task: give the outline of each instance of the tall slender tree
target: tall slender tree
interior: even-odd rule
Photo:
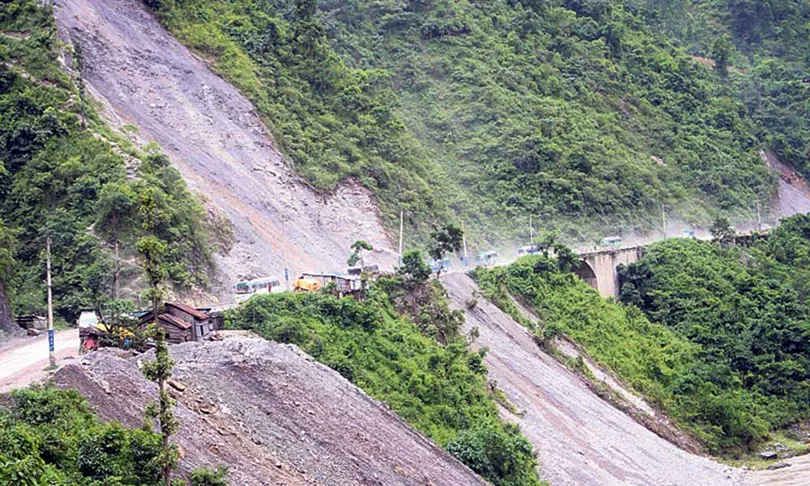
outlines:
[[[163,472],[165,486],[171,486],[171,472],[177,461],[176,452],[170,442],[170,438],[176,431],[178,425],[172,411],[174,403],[167,391],[166,384],[171,377],[174,362],[170,359],[165,334],[158,321],[158,317],[164,294],[163,284],[167,276],[166,256],[167,250],[166,244],[159,240],[153,233],[158,223],[164,217],[153,190],[148,190],[139,197],[139,210],[144,229],[149,235],[138,241],[137,248],[143,259],[143,269],[150,287],[145,292],[146,299],[151,302],[154,321],[149,327],[148,332],[155,342],[155,360],[145,364],[142,371],[146,378],[157,383],[159,391],[158,401],[149,405],[146,412],[147,418],[157,421],[163,441],[163,450],[159,462]]]

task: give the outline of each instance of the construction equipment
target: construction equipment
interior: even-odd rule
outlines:
[[[319,290],[322,286],[321,282],[317,279],[300,277],[293,282],[293,291],[313,292]]]

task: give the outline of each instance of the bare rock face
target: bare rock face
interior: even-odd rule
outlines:
[[[158,142],[191,188],[226,216],[233,225],[234,246],[225,255],[216,255],[224,297],[231,284],[244,278],[274,276],[282,278],[285,266],[294,274],[305,271],[334,271],[344,269],[351,243],[359,239],[366,239],[377,249],[366,260],[386,267],[394,264],[395,256],[372,194],[358,183],[349,181],[330,194],[316,191],[294,173],[275,147],[268,130],[248,100],[235,88],[211,71],[203,59],[193,54],[161,26],[140,0],[55,0],[55,12],[60,35],[65,41],[82,44],[86,67],[84,73],[90,93],[100,102],[104,116],[112,126],[134,125],[137,129],[137,142]]]
[[[444,485],[451,486],[488,484],[465,466],[401,420],[383,404],[373,399],[332,370],[316,362],[296,347],[248,337],[230,337],[221,342],[189,343],[170,347],[171,357],[177,361],[172,380],[167,388],[177,402],[174,412],[181,424],[176,439],[181,451],[180,470],[184,475],[196,467],[226,465],[230,468],[231,485]],[[142,377],[137,362],[150,356],[118,357],[118,351],[108,350],[87,355],[81,362],[65,366],[54,377],[57,386],[77,389],[86,396],[102,419],[119,421],[131,428],[142,425],[144,405],[156,398],[156,386]]]

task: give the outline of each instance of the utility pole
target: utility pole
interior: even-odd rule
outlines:
[[[49,235],[46,239],[46,276],[48,317],[47,321],[48,327],[49,359],[50,367],[56,367],[55,348],[54,337],[53,316],[52,293],[51,266],[51,239]]]
[[[761,207],[759,198],[758,197],[756,201],[757,219],[757,232],[761,231],[762,224],[761,217]]]
[[[398,266],[402,265],[403,243],[404,217],[404,211],[400,211],[400,230],[399,235],[398,258]]]
[[[467,266],[468,264],[467,244],[466,243],[466,233],[464,229],[464,223],[463,221],[461,222],[462,230],[463,254],[464,260],[464,265]]]
[[[533,228],[532,220],[532,216],[530,213],[529,217],[530,237],[530,239],[529,244],[532,245],[534,241]]]
[[[665,207],[666,207],[664,203],[661,204],[662,217],[663,237],[665,240],[667,237],[667,231],[666,218]]]
[[[287,256],[286,245],[282,242],[282,255],[284,266],[284,270],[285,286],[287,291],[291,290],[290,282],[289,269],[288,265]],[[285,220],[284,215],[280,215],[282,229],[282,233],[283,237],[286,237],[285,224]]]

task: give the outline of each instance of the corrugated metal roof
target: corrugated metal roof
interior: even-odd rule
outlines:
[[[192,325],[185,321],[170,314],[165,314],[165,313],[158,316],[159,320],[166,322],[182,329],[190,329]]]
[[[192,316],[197,319],[201,320],[205,320],[209,318],[207,314],[196,309],[192,307],[181,303],[174,302],[166,303],[166,306],[171,306],[176,308]]]

